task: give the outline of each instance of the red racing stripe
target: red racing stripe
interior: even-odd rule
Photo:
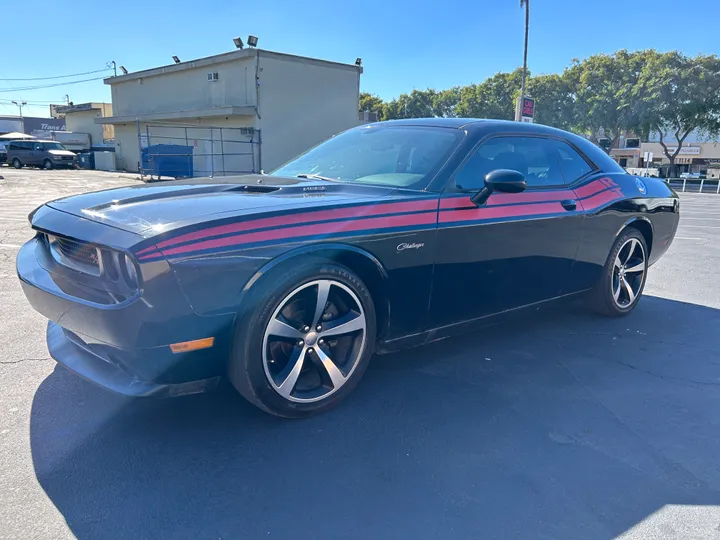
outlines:
[[[439,220],[442,223],[457,222],[499,218],[551,214],[565,211],[560,202],[544,203],[497,207],[482,207],[466,210],[460,210],[444,212],[440,213]]]
[[[357,231],[417,225],[426,225],[435,224],[437,213],[427,213],[411,214],[334,222],[285,228],[284,229],[260,231],[203,241],[188,245],[162,250],[163,254],[167,256],[209,249],[274,240],[285,240],[293,238],[316,235],[341,233]]]
[[[490,196],[486,204],[490,206],[495,205],[508,205],[522,203],[530,203],[558,201],[564,199],[572,199],[576,197],[588,197],[608,188],[602,182],[594,181],[575,190],[566,189],[562,189],[547,191],[525,192],[515,194],[501,193],[495,193]],[[440,200],[440,209],[451,209],[470,208],[474,206],[469,197],[451,197]]]
[[[579,187],[574,190],[576,194],[579,198],[584,198],[589,197],[598,193],[608,188],[603,182],[595,181],[588,184]]]
[[[440,200],[440,209],[453,209],[471,207],[476,206],[471,202],[470,197],[466,196],[461,196],[459,197],[452,197],[444,198]]]
[[[554,191],[530,192],[525,192],[516,194],[504,193],[493,193],[489,198],[486,205],[498,205],[522,203],[548,202],[571,198],[575,198],[572,190],[552,190]]]
[[[415,212],[437,210],[437,199],[426,199],[426,200],[356,206],[348,208],[341,208],[330,210],[308,211],[267,218],[254,219],[200,230],[175,237],[158,243],[157,247],[161,248],[195,240],[201,240],[211,236],[216,236],[235,233],[246,232],[262,228],[279,227],[311,222],[338,219],[349,219],[395,213]],[[143,255],[149,248],[138,253]]]
[[[581,201],[582,206],[585,211],[589,211],[594,210],[608,203],[622,198],[622,193],[619,193],[614,189],[599,193],[591,197]]]

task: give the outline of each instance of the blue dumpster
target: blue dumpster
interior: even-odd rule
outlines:
[[[95,169],[95,164],[94,153],[90,152],[77,153],[78,166],[83,169]]]
[[[193,177],[193,146],[157,144],[142,149],[142,165],[143,173],[147,175],[157,176],[180,177]]]

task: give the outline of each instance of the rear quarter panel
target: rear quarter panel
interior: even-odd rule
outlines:
[[[602,174],[610,187],[605,202],[595,206],[590,199],[578,198],[585,213],[585,221],[583,227],[583,239],[579,249],[573,273],[574,287],[579,290],[590,288],[595,284],[606,261],[610,250],[618,235],[629,225],[633,225],[651,234],[651,240],[649,262],[654,263],[664,254],[673,240],[679,222],[679,199],[673,190],[661,180],[652,178],[638,179],[634,176],[626,174]],[[641,186],[645,186],[645,193],[641,192]]]

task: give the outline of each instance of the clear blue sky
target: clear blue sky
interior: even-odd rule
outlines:
[[[66,93],[75,102],[110,101],[109,88],[100,81],[29,91],[12,88],[66,81],[6,81],[10,78],[46,77],[101,69],[111,59],[133,71],[170,64],[172,54],[187,60],[232,50],[234,36],[258,35],[260,48],[350,63],[361,56],[365,71],[361,79],[361,88],[387,99],[416,88],[444,88],[481,81],[499,71],[508,71],[522,64],[523,16],[518,0],[412,0],[365,0],[361,2],[330,0],[288,0],[200,1],[119,0],[112,2],[37,0],[27,3],[14,3],[11,25],[5,19],[0,34],[0,114],[17,114],[17,107],[8,103],[9,99],[60,103]],[[561,72],[573,59],[624,48],[678,49],[687,54],[720,53],[720,41],[712,25],[720,19],[720,3],[716,0],[602,0],[531,0],[529,68],[533,74]],[[24,109],[24,115],[47,116],[46,104]],[[13,44],[22,44],[22,54],[16,53]]]

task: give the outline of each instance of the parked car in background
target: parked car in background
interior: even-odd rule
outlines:
[[[705,179],[706,175],[702,173],[694,173],[686,172],[680,174],[680,179]]]
[[[62,144],[55,141],[41,140],[24,140],[20,141],[11,141],[8,146],[7,159],[17,170],[26,165],[41,167],[48,169],[63,167],[69,167],[73,168],[77,166],[77,158],[76,154],[66,149]]]
[[[4,142],[0,142],[0,164],[8,162],[7,161],[7,154],[6,143]]]
[[[388,121],[358,127],[339,134],[267,175],[193,179],[89,193],[49,202],[32,212],[29,218],[36,235],[18,251],[17,273],[31,306],[51,320],[46,333],[50,355],[75,373],[105,388],[131,396],[172,396],[206,391],[226,373],[238,391],[253,404],[272,414],[295,418],[326,410],[346,397],[357,384],[373,354],[434,341],[492,322],[492,317],[570,297],[585,296],[594,309],[609,316],[627,316],[640,301],[649,267],[671,246],[679,221],[679,197],[661,180],[630,176],[595,144],[573,134],[537,124],[451,118]]]

